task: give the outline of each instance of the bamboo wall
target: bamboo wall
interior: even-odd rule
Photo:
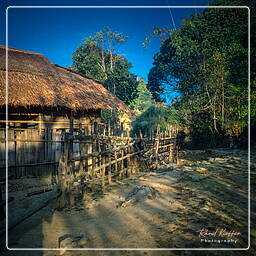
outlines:
[[[6,134],[6,130],[0,130],[1,147],[0,156],[0,163],[1,173],[5,172],[5,166],[6,150],[8,150],[8,168],[9,174],[13,174],[17,177],[30,176],[38,176],[47,175],[55,172],[57,167],[59,158],[62,152],[61,149],[61,140],[63,136],[63,130],[49,129],[44,130],[32,129],[26,129],[22,130],[14,129],[9,129],[8,134],[8,144],[5,143]]]
[[[6,130],[3,128],[0,129],[0,176],[5,176],[6,160],[6,150],[8,153],[8,170],[9,176],[13,174],[16,178],[23,177],[47,176],[51,174],[56,174],[60,157],[63,152],[64,134],[70,131],[70,122],[68,118],[62,117],[52,117],[40,116],[30,120],[10,120],[8,123],[9,127],[8,132],[8,141],[6,144]],[[82,119],[73,121],[73,133],[76,134],[82,132],[91,136],[91,132],[97,119],[82,118]],[[79,143],[74,142],[73,151],[74,156],[79,155],[80,153],[80,148]]]

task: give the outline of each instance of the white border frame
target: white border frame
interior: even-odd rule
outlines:
[[[65,8],[77,9],[84,8],[94,8],[121,9],[125,8],[136,9],[140,9],[157,8],[155,9],[171,8],[175,9],[182,8],[197,8],[201,9],[214,8],[223,8],[232,9],[243,8],[248,10],[248,247],[246,248],[68,248],[64,250],[68,251],[129,251],[142,251],[146,250],[151,251],[167,251],[174,250],[178,251],[184,250],[217,251],[232,250],[230,251],[239,250],[250,250],[250,8],[247,6],[8,6],[6,9],[6,149],[8,149],[8,124],[7,126],[8,118],[8,13],[9,9],[28,8],[56,8],[54,9]],[[8,180],[8,150],[6,150],[6,215],[6,246],[8,250],[17,251],[23,251],[27,250],[34,251],[43,251],[47,250],[58,251],[63,250],[62,248],[9,248],[8,245]]]

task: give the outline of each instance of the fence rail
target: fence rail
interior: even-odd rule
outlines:
[[[157,151],[159,155],[164,154],[163,150],[169,151],[174,145],[167,142],[176,138],[176,133],[174,130],[157,136],[161,137],[161,141],[157,142],[158,139],[153,137],[143,138],[130,137],[125,133],[115,134],[110,127],[99,129],[100,125],[93,126],[91,124],[87,126],[91,129],[84,129],[78,130],[69,128],[68,130],[63,128],[53,129],[49,128],[41,129],[9,129],[8,134],[8,143],[5,129],[0,129],[0,174],[4,176],[6,165],[6,151],[8,151],[8,166],[9,172],[17,178],[22,177],[47,176],[52,174],[57,175],[59,159],[63,154],[66,141],[67,131],[72,132],[72,155],[68,161],[75,161],[75,165],[82,161],[90,168],[101,165],[103,161],[109,162],[112,153],[120,158],[122,153],[125,155],[139,151],[139,150],[133,147],[144,145],[148,151],[155,155],[156,147],[158,147]],[[130,159],[124,158],[125,164]],[[131,157],[132,158],[136,157],[136,154]],[[120,161],[116,162],[120,165]],[[114,136],[114,134],[119,136]]]
[[[75,135],[67,134],[64,137],[64,149],[59,161],[57,181],[63,193],[60,199],[61,208],[68,203],[72,205],[75,201],[77,195],[82,196],[86,190],[100,189],[104,191],[106,184],[111,184],[113,178],[122,179],[138,172],[142,169],[148,169],[152,163],[159,163],[161,154],[167,156],[163,158],[165,162],[175,161],[177,157],[176,136],[170,136],[169,134],[159,133],[154,137],[148,138],[138,137],[140,138],[107,136],[86,136],[82,134]],[[79,155],[74,156],[73,149],[73,141],[79,140],[80,151]]]

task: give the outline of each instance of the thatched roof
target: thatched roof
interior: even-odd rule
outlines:
[[[40,54],[9,48],[8,51],[8,106],[16,108],[37,109],[51,108],[64,109],[68,109],[74,112],[78,111],[108,109],[113,109],[128,113],[129,109],[124,103],[109,92],[100,82],[81,75],[75,72],[59,66],[52,63],[42,55]],[[5,63],[6,53],[6,47],[0,45],[0,106],[5,106],[5,85],[6,67]]]

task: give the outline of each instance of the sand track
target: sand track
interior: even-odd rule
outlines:
[[[14,229],[9,234],[9,247],[20,248],[32,247],[56,248],[58,244],[58,238],[64,234],[83,235],[88,239],[87,248],[191,248],[199,247],[208,248],[234,248],[247,247],[247,209],[248,205],[247,196],[248,173],[247,152],[235,150],[214,150],[212,155],[207,155],[199,151],[184,152],[180,165],[173,164],[168,167],[134,176],[108,186],[104,195],[95,193],[73,210],[52,211],[50,205],[28,219]],[[62,255],[187,255],[189,252],[165,251],[122,251],[99,251],[95,252],[89,251],[66,252],[52,251],[36,252],[6,252],[2,255],[38,255],[47,256],[64,254]],[[236,238],[236,243],[207,243],[200,241],[198,230],[204,228],[214,232],[217,228],[229,231],[234,230],[241,233]],[[133,189],[143,185],[149,186],[158,192],[156,196],[124,207],[116,207],[117,203],[124,199]],[[240,251],[239,253],[232,251],[225,255],[251,255]],[[251,174],[255,177],[255,163],[252,163]],[[255,223],[255,207],[251,214],[252,219]],[[256,239],[256,232],[252,229],[252,239]],[[254,208],[255,196],[252,194],[252,203]],[[205,255],[198,252],[197,255]]]

